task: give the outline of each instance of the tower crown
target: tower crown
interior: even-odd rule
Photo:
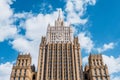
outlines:
[[[57,20],[55,21],[55,25],[53,26],[52,27],[49,23],[47,30],[47,34],[46,39],[47,37],[46,41],[47,39],[47,43],[68,43],[73,42],[73,35],[72,28],[69,26],[64,25],[64,21],[61,19],[60,15],[61,15],[59,10],[59,14]]]
[[[55,26],[57,27],[61,26],[61,28],[64,24],[64,21],[62,20],[60,10],[59,11],[59,12],[57,20],[55,22]]]

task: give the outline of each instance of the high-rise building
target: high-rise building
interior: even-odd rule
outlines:
[[[90,55],[89,58],[89,65],[87,65],[86,64],[85,69],[83,72],[82,65],[82,60],[80,46],[78,37],[74,37],[73,34],[73,32],[71,26],[68,26],[64,25],[64,22],[59,15],[56,21],[54,26],[52,26],[49,24],[48,24],[46,36],[43,37],[42,36],[40,45],[39,50],[38,64],[37,71],[35,71],[35,67],[33,66],[31,66],[31,58],[30,54],[23,55],[19,55],[17,60],[16,65],[14,65],[12,70],[11,77],[10,79],[13,80],[110,80],[109,78],[108,69],[106,65],[104,65],[102,60],[103,60],[101,55]]]
[[[80,49],[80,45],[78,41],[78,37],[74,37],[73,39],[73,35],[72,28],[69,26],[65,26],[63,21],[59,16],[58,18],[55,22],[55,26],[52,26],[48,25],[47,32],[47,36],[42,38],[40,45],[40,49],[39,56],[38,65],[37,80],[82,80],[82,65]]]
[[[106,66],[103,62],[103,59],[101,54],[93,54],[95,55],[90,54],[89,58],[88,62],[89,60],[89,64],[85,66],[84,73],[84,80],[110,80],[110,77],[108,71],[107,64]]]
[[[35,67],[33,64],[31,67],[31,58],[30,54],[25,54],[23,55],[18,55],[17,62],[16,60],[16,65],[13,65],[12,72],[11,71],[11,76],[10,80],[36,80],[36,76]]]

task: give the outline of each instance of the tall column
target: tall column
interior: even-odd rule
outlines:
[[[48,73],[49,61],[50,56],[48,55],[50,54],[49,51],[50,44],[48,42],[47,49],[47,53],[46,51],[47,54],[46,61],[47,59],[46,64],[46,74],[43,75],[45,75],[45,79],[48,80],[49,80]]]
[[[43,48],[43,56],[42,67],[41,76],[41,80],[45,79],[44,78],[44,71],[46,70],[44,70],[45,58],[45,45]]]
[[[67,51],[66,55],[67,53],[67,74],[68,80],[70,80],[69,69],[69,55],[68,51],[69,49],[68,50],[69,44],[67,43],[66,47],[68,48],[66,49]]]
[[[62,43],[62,80],[64,80],[64,47],[63,46],[66,46],[63,44]]]
[[[76,80],[75,73],[75,66],[74,61],[75,63],[74,58],[74,48],[72,43],[72,67],[73,75],[73,79]]]

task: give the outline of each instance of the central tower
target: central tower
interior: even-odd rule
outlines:
[[[38,80],[83,80],[83,76],[82,65],[80,49],[80,45],[78,41],[78,37],[74,37],[73,39],[73,35],[72,28],[70,26],[66,26],[64,25],[64,21],[60,18],[60,14],[55,22],[55,26],[51,26],[49,23],[48,25],[46,37],[42,37],[39,50],[38,66],[37,79]]]
[[[72,28],[68,26],[66,26],[65,27],[64,22],[60,17],[60,15],[57,20],[55,22],[55,26],[50,26],[50,23],[48,26],[47,30],[47,34],[46,39],[47,37],[47,43],[69,43],[73,42],[73,35]]]

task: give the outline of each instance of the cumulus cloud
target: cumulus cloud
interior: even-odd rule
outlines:
[[[11,0],[1,0],[0,3],[3,5],[0,7],[0,11],[3,12],[2,15],[0,13],[1,18],[2,17],[0,22],[6,22],[2,25],[0,25],[1,36],[0,37],[0,41],[4,41],[4,40],[12,37],[12,38],[14,37],[13,41],[11,43],[13,46],[13,48],[20,52],[27,52],[27,51],[35,55],[39,53],[37,52],[36,54],[36,49],[31,46],[34,46],[38,48],[39,46],[41,36],[45,35],[46,33],[48,23],[52,24],[53,25],[58,15],[58,11],[55,11],[49,14],[43,15],[45,14],[40,13],[37,15],[36,16],[32,15],[34,13],[25,13],[27,12],[19,13],[13,13],[13,11],[10,7],[10,5],[14,2]],[[87,20],[79,18],[84,14],[87,5],[93,5],[97,2],[94,0],[84,0],[86,1],[79,0],[81,1],[76,0],[72,1],[73,0],[70,0],[66,1],[66,6],[65,11],[62,12],[67,14],[67,20],[68,22],[72,20],[74,22],[71,24],[79,23],[84,24],[88,21]],[[20,33],[19,35],[18,33],[20,29],[17,30],[16,26],[16,25],[13,25],[14,21],[15,18],[15,20],[19,19],[20,20],[22,18],[26,18],[25,22],[21,22],[21,24],[17,26],[21,26],[22,25],[26,32],[24,33],[26,34],[21,36],[23,37],[19,37]],[[85,47],[90,51],[90,48],[84,46]],[[89,42],[87,43],[84,44],[89,44]],[[91,43],[90,41],[90,45],[92,46]],[[62,16],[64,17],[63,13]],[[87,38],[85,39],[84,37],[85,41]],[[29,14],[29,18],[28,16]],[[83,45],[84,45],[83,43],[82,47]],[[7,11],[9,12],[6,12]],[[81,34],[80,35],[81,37]]]
[[[118,76],[111,76],[111,80],[120,80],[120,77]]]
[[[7,26],[1,26],[0,29],[0,42],[4,41],[4,40],[9,38],[13,38],[17,32],[17,29],[14,27],[9,27],[9,25]]]
[[[45,36],[46,35],[47,27],[49,23],[52,25],[54,25],[54,21],[57,19],[58,15],[58,11],[54,11],[53,13],[44,15],[43,14],[39,14],[36,16],[34,16],[26,20],[24,26],[26,30],[26,35],[24,35],[28,38],[33,39],[40,39],[41,36]]]
[[[27,40],[28,39],[21,37],[17,37],[19,38],[14,39],[14,41],[10,42],[13,46],[13,48],[22,54],[26,54],[30,53],[32,57],[32,64],[33,62],[36,66],[37,65],[37,61],[39,48],[39,41],[35,41]]]
[[[110,76],[111,80],[120,80],[120,77],[116,75],[119,75],[120,71],[120,56],[116,57],[112,56],[103,55],[103,59],[105,64],[107,64]]]
[[[112,56],[103,55],[103,59],[106,65],[107,64],[109,68],[109,73],[111,74],[115,73],[120,72],[120,56],[116,58]]]
[[[104,44],[103,47],[99,48],[97,48],[97,51],[100,53],[106,51],[110,49],[113,49],[115,47],[115,43],[111,42],[112,43]]]
[[[88,64],[88,56],[86,56],[82,58],[82,62],[84,63],[82,63],[84,67],[86,67],[84,66]]]
[[[3,64],[0,64],[0,79],[3,80],[10,80],[10,75],[12,68],[12,63],[8,62],[7,62]]]
[[[78,35],[79,39],[80,45],[83,50],[84,48],[86,52],[89,53],[90,53],[94,46],[94,44],[89,35],[88,36],[86,32],[82,32]]]
[[[13,13],[12,8],[11,10],[10,6],[12,3],[12,1],[10,0],[0,0],[0,42],[4,41],[5,39],[12,38],[16,33],[17,35],[17,30],[16,26],[12,24],[14,20],[12,19]]]
[[[14,12],[10,7],[11,3],[12,5],[12,0],[0,0],[0,13],[1,11],[0,18],[0,41],[4,41],[6,39],[13,38],[13,41],[9,42],[11,43],[13,48],[19,52],[23,53],[27,53],[30,52],[32,56],[33,62],[33,63],[37,65],[37,61],[39,50],[39,45],[41,40],[41,36],[45,36],[46,34],[47,26],[49,22],[52,25],[54,25],[54,22],[58,16],[58,11],[54,11],[49,14],[45,14],[39,13],[38,15],[34,15],[34,13],[12,13]],[[83,25],[89,20],[86,18],[84,19],[80,18],[84,15],[88,5],[95,5],[96,1],[97,0],[67,0],[65,9],[62,14],[63,18],[65,18],[65,20],[67,20],[68,23],[75,24],[83,24]],[[90,53],[93,47],[94,49],[94,44],[90,36],[85,32],[83,33],[78,34],[79,40],[80,40],[81,48],[86,50],[86,52]],[[0,74],[0,79],[5,80],[9,80],[9,78],[11,70],[12,64],[8,62],[4,64],[0,64],[0,72],[3,71]],[[22,24],[22,27],[19,27],[20,29],[23,28],[25,31],[25,35],[21,35],[19,34],[16,25],[12,24],[16,21],[13,20],[20,20],[21,18],[25,18],[25,21],[18,25],[17,26],[21,26]],[[107,44],[102,47],[104,48],[99,48],[99,51],[104,50],[112,49],[113,44],[109,44],[108,46]],[[86,57],[82,59],[84,60],[83,61],[87,62],[87,57]],[[64,15],[64,14],[67,14],[66,17],[67,15],[66,19]],[[119,68],[115,69],[114,68],[114,73],[117,69]],[[50,7],[52,7],[51,5]]]
[[[23,28],[26,30],[25,35],[22,36],[18,34],[14,40],[10,42],[12,43],[10,44],[12,44],[14,49],[22,53],[26,53],[30,52],[30,53],[32,56],[32,60],[35,65],[37,65],[37,61],[39,50],[39,46],[41,39],[41,37],[46,35],[46,32],[48,24],[51,23],[49,24],[53,26],[54,25],[54,21],[57,19],[58,15],[58,11],[54,11],[53,13],[44,15],[43,14],[39,14],[35,16],[32,16],[27,19],[26,20],[24,23],[22,23]],[[20,15],[21,17],[20,13],[18,16]],[[23,15],[22,15],[23,17],[25,16]]]
[[[88,5],[95,5],[96,1],[97,0],[67,0],[65,11],[67,12],[67,22],[71,23],[72,24],[84,24],[89,20],[87,18],[83,19],[81,18],[85,13]]]
[[[10,0],[0,0],[0,5],[1,3],[0,8],[0,13],[1,11],[0,18],[0,22],[4,20],[6,20],[10,18],[11,15],[12,17],[13,13],[13,12],[11,8],[10,7],[11,3],[12,5],[12,1]]]

